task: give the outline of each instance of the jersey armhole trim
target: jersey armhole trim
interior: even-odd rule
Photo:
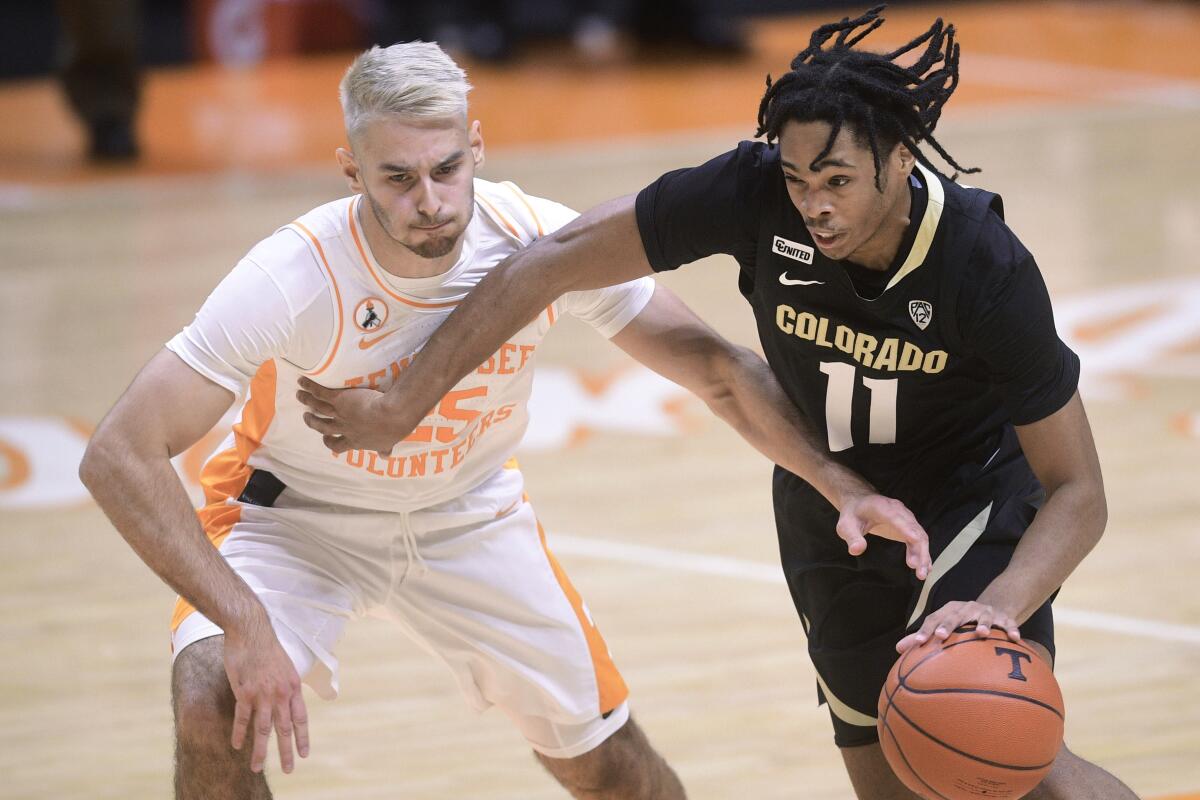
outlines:
[[[511,181],[505,181],[500,184],[509,188],[530,213],[536,226],[539,238],[545,235],[545,229],[538,215],[524,193]]]
[[[300,222],[296,221],[291,224],[308,238],[319,257],[321,265],[333,289],[335,308],[335,334],[333,344],[323,364],[314,371],[309,371],[307,375],[314,376],[319,375],[330,366],[340,347],[343,329],[343,307],[340,289],[338,285],[320,242],[310,229]]]
[[[475,195],[477,202],[482,204],[491,217],[500,223],[506,228],[508,233],[519,245],[523,247],[529,244],[522,237],[518,228],[514,223],[499,211],[497,207],[486,199],[477,191]]]

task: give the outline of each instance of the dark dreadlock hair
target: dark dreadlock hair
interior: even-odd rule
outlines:
[[[842,127],[849,124],[859,141],[869,144],[874,159],[876,188],[880,190],[881,155],[902,142],[922,165],[941,173],[918,148],[917,142],[927,142],[955,171],[952,181],[961,173],[976,173],[979,169],[961,167],[931,135],[943,107],[958,84],[959,45],[954,41],[955,29],[938,18],[929,30],[892,52],[882,54],[852,48],[885,22],[880,14],[886,6],[880,4],[857,18],[824,25],[813,31],[808,46],[791,61],[791,70],[774,82],[768,74],[767,88],[759,107],[757,137],[766,134],[768,143],[778,138],[787,121],[825,121],[833,126],[824,150],[812,161],[812,168],[830,152]],[[925,44],[922,56],[910,68],[895,63],[895,59]]]

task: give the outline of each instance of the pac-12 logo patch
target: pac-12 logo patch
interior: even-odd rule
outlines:
[[[783,238],[777,235],[773,239],[772,250],[775,254],[783,256],[800,262],[806,264],[812,264],[814,255],[814,248]]]
[[[920,300],[911,300],[908,307],[910,315],[913,321],[921,330],[925,330],[931,322],[932,316],[932,305],[928,301]]]
[[[368,297],[359,303],[356,308],[353,317],[355,325],[362,331],[367,332],[377,329],[385,324],[389,313],[387,305],[382,299],[375,297]]]

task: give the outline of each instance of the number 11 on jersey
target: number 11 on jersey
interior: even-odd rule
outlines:
[[[856,368],[851,364],[840,362],[821,362],[820,371],[828,376],[826,407],[827,434],[830,452],[839,452],[853,447],[854,443],[851,429],[853,397],[856,381]],[[890,444],[896,442],[896,416],[898,379],[879,379],[863,376],[862,383],[870,391],[868,442],[872,444]]]

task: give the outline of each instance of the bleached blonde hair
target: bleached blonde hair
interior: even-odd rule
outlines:
[[[374,46],[360,54],[348,69],[339,86],[339,93],[347,134],[352,137],[372,118],[386,114],[397,114],[423,118],[462,116],[465,121],[467,110],[467,95],[471,88],[464,71],[435,43],[414,41],[394,44],[388,47]]]

